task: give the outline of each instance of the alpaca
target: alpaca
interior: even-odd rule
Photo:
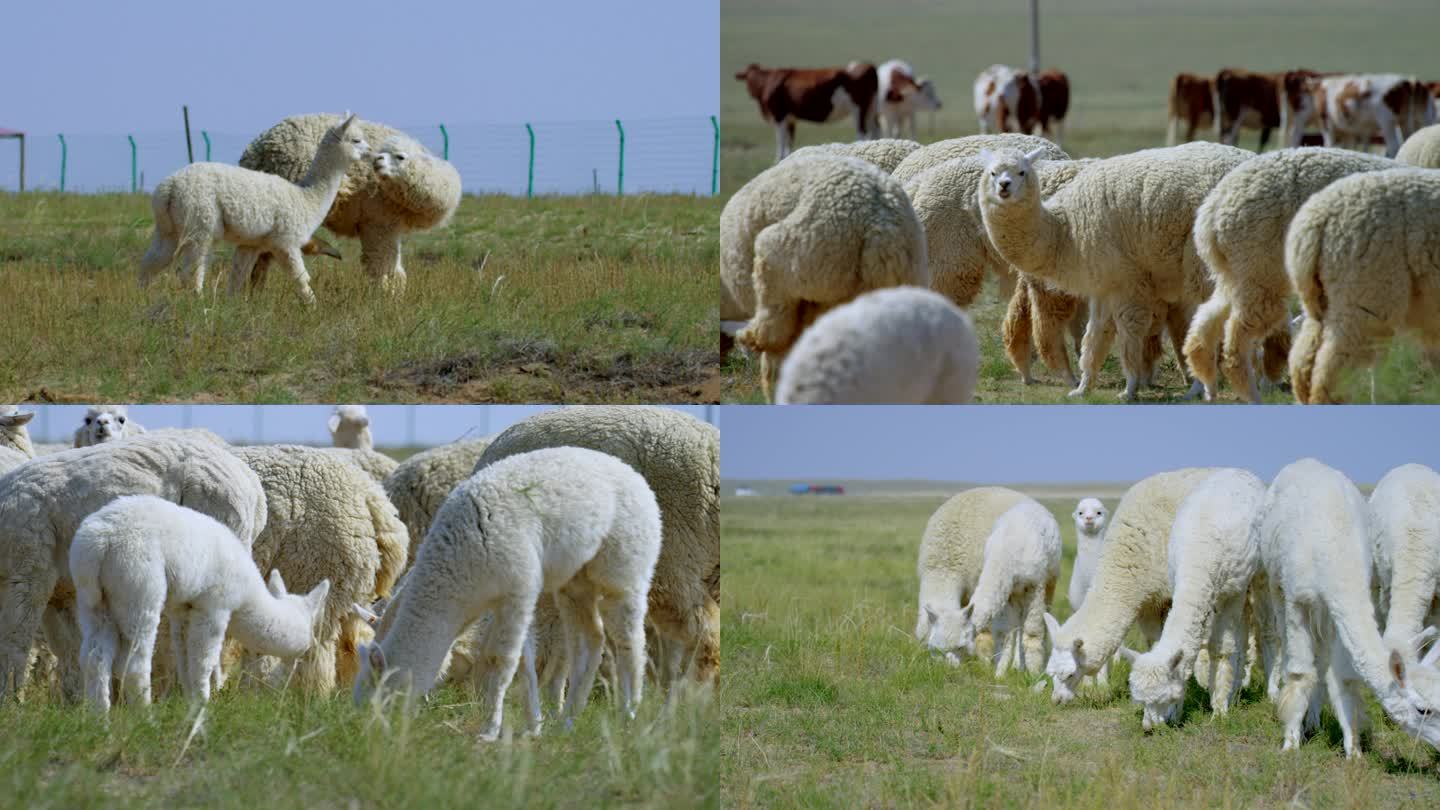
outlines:
[[[373,450],[373,438],[370,428],[370,421],[364,405],[337,405],[327,423],[334,447]]]
[[[219,686],[220,655],[227,629],[249,649],[288,658],[301,655],[312,645],[314,625],[330,588],[326,579],[305,596],[288,594],[277,570],[264,583],[240,537],[214,518],[154,496],[140,495],[120,497],[86,518],[77,530],[69,551],[69,565],[75,584],[82,638],[81,656],[87,699],[101,713],[109,712],[111,678],[120,673],[127,698],[148,706],[151,698],[151,667],[161,615],[168,617],[175,665],[186,693],[196,702],[208,702],[212,680]]]
[[[243,288],[259,255],[267,251],[277,257],[295,279],[304,304],[315,303],[301,250],[324,220],[352,163],[368,155],[371,148],[359,130],[352,127],[356,116],[347,114],[343,122],[327,131],[305,177],[298,184],[261,172],[219,163],[195,163],[162,180],[151,199],[156,222],[152,243],[141,261],[140,282],[145,285],[180,253],[182,272],[192,272],[195,292],[202,293],[212,241],[220,239],[237,244],[228,288],[233,295]]]

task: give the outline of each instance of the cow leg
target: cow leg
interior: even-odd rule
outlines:
[[[775,123],[776,135],[776,155],[775,159],[777,163],[783,159],[787,154],[786,143],[786,125],[782,122]]]
[[[1262,127],[1259,143],[1259,146],[1257,152],[1263,152],[1265,149],[1271,134],[1272,130],[1270,127]]]

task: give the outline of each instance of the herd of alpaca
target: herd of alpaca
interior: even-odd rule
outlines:
[[[369,417],[362,406],[337,406],[328,425],[335,447],[256,445],[236,448],[206,429],[141,429],[119,405],[89,408],[70,448],[36,449],[26,427],[33,414],[0,405],[0,702],[48,695],[108,712],[116,701],[143,706],[174,688],[199,705],[228,683],[255,682],[325,695],[346,686],[360,707],[396,694],[423,695],[446,681],[475,689],[485,708],[481,740],[501,739],[504,697],[518,671],[524,673],[528,734],[541,732],[545,700],[568,729],[587,705],[604,657],[614,668],[609,681],[621,716],[633,718],[641,701],[649,654],[668,700],[680,699],[683,683],[713,683],[719,664],[718,430],[680,411],[648,407],[580,407],[533,416],[494,436],[435,448],[378,476]]]
[[[1283,750],[1295,748],[1318,727],[1320,703],[1327,698],[1340,724],[1345,757],[1359,757],[1365,692],[1373,693],[1389,718],[1409,735],[1440,750],[1440,643],[1434,643],[1440,618],[1440,473],[1417,464],[1401,466],[1385,476],[1367,500],[1343,474],[1312,458],[1286,466],[1268,486],[1248,471],[1231,468],[1191,468],[1154,475],[1130,487],[1111,516],[1096,498],[1082,500],[1073,514],[1079,543],[1069,593],[1073,614],[1063,624],[1048,612],[1061,557],[1058,528],[1049,511],[1020,492],[992,486],[961,492],[939,508],[926,527],[919,549],[919,619],[915,634],[931,652],[957,666],[965,656],[993,655],[997,678],[1014,663],[1051,681],[1055,702],[1069,702],[1089,677],[1104,681],[1114,654],[1130,662],[1129,691],[1145,729],[1179,721],[1191,676],[1208,690],[1214,715],[1225,715],[1258,663],[1282,727]],[[1133,624],[1151,644],[1142,654],[1121,645]],[[994,652],[977,645],[978,635],[989,630]]]
[[[337,250],[315,234],[322,224],[338,235],[360,237],[365,271],[386,290],[399,293],[404,290],[405,274],[400,259],[400,236],[444,225],[457,209],[461,193],[460,177],[452,165],[428,153],[417,141],[384,125],[362,121],[348,113],[342,117],[316,115],[289,118],[262,134],[248,147],[238,166],[213,162],[193,163],[162,180],[151,197],[155,224],[152,240],[140,263],[140,284],[145,285],[179,258],[178,274],[203,294],[212,245],[219,240],[236,246],[227,286],[231,294],[263,285],[271,260],[286,268],[304,305],[315,304],[304,255],[341,256]]]
[[[992,133],[922,144],[894,139],[804,147],[758,175],[733,195],[720,218],[722,354],[732,338],[760,358],[762,393],[785,392],[785,402],[933,404],[970,401],[981,365],[972,323],[958,320],[978,301],[986,275],[994,276],[1007,307],[1001,337],[1010,362],[1028,385],[1034,353],[1080,397],[1091,391],[1113,344],[1125,379],[1120,398],[1132,402],[1153,385],[1166,336],[1188,373],[1184,398],[1217,399],[1223,377],[1238,398],[1257,403],[1288,374],[1297,403],[1331,403],[1343,397],[1349,375],[1373,363],[1381,346],[1400,333],[1410,333],[1440,357],[1440,169],[1440,125],[1415,132],[1395,159],[1334,148],[1286,148],[1261,155],[1231,146],[1199,142],[1098,159],[1073,160],[1055,144],[1025,133]],[[918,289],[883,306],[875,292],[895,285]],[[936,328],[947,303],[955,326]],[[941,380],[934,386],[914,385],[916,376]],[[1076,343],[1078,372],[1067,342]],[[874,357],[898,358],[886,367]]]

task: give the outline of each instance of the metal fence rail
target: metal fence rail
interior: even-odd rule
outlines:
[[[716,116],[677,118],[499,124],[436,122],[398,127],[458,167],[465,193],[525,196],[592,193],[615,194],[647,192],[713,195],[718,192],[719,128]],[[115,134],[28,134],[24,189],[83,193],[145,192],[188,162],[184,131],[178,130]],[[236,163],[255,133],[217,132],[195,128],[192,140],[196,159]],[[8,146],[0,145],[0,190],[19,190],[19,161],[11,158]]]

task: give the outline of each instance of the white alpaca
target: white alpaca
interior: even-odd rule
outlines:
[[[127,408],[123,405],[106,405],[87,408],[82,424],[74,433],[73,447],[87,447],[144,433],[145,428],[129,419]]]
[[[1284,750],[1299,748],[1305,728],[1318,728],[1319,700],[1317,665],[1324,667],[1325,691],[1341,727],[1347,758],[1359,757],[1358,735],[1363,719],[1362,682],[1375,692],[1387,714],[1406,732],[1440,749],[1440,673],[1385,643],[1380,634],[1371,597],[1372,544],[1368,505],[1358,490],[1344,475],[1313,459],[1303,459],[1284,468],[1270,485],[1256,527],[1263,565],[1269,576],[1270,599],[1284,608],[1283,686],[1279,695],[1279,714],[1284,730]]]
[[[397,613],[393,624],[380,643],[361,647],[361,668],[352,692],[357,705],[366,702],[372,694],[398,688],[425,694],[434,685],[450,647],[463,630],[488,610],[496,615],[485,637],[484,701],[490,712],[479,737],[488,742],[500,738],[504,694],[513,679],[541,592],[552,593],[565,629],[570,669],[564,714],[568,727],[586,704],[599,666],[606,625],[614,648],[621,707],[631,717],[641,698],[645,660],[644,624],[648,591],[661,544],[660,512],[653,492],[640,474],[611,455],[570,446],[518,454],[486,466],[456,488],[437,515],[400,596],[388,609]],[[531,732],[539,730],[539,707],[530,705]]]
[[[1378,483],[1369,500],[1373,517],[1374,556],[1378,610],[1387,645],[1405,648],[1429,625],[1440,624],[1440,474],[1428,467],[1417,464],[1407,464],[1391,470]]]
[[[79,619],[83,636],[81,658],[88,702],[102,713],[109,710],[111,678],[119,674],[128,700],[149,705],[151,667],[161,615],[168,617],[174,660],[183,688],[193,700],[207,702],[213,677],[218,681],[221,648],[228,629],[247,648],[290,659],[303,654],[312,643],[314,625],[330,587],[327,579],[305,596],[287,594],[279,572],[272,572],[267,588],[242,541],[231,530],[213,518],[151,495],[121,497],[82,520],[69,549],[69,567],[75,584]]]
[[[327,216],[351,163],[368,155],[370,147],[359,130],[352,127],[355,117],[348,114],[344,121],[327,131],[306,176],[296,183],[269,174],[220,163],[194,163],[178,171],[158,184],[151,200],[156,226],[150,247],[141,261],[140,279],[142,286],[180,254],[182,274],[192,272],[195,291],[202,293],[211,244],[219,238],[237,245],[228,287],[233,295],[242,289],[260,255],[267,252],[277,257],[296,281],[302,300],[311,305],[314,301],[301,250]]]
[[[373,437],[370,430],[370,421],[364,405],[337,405],[329,419],[327,425],[332,437],[332,442],[334,447],[373,450]]]
[[[970,602],[961,609],[943,603],[923,606],[930,626],[926,645],[934,652],[952,653],[960,649],[973,656],[976,651],[976,627],[989,627],[995,642],[996,678],[1006,675],[1013,659],[1033,674],[1043,667],[1045,631],[1043,617],[1053,595],[1060,568],[1061,546],[1059,528],[1049,510],[1027,497],[1001,515],[985,542],[983,567]]]
[[[1107,512],[1102,502],[1095,498],[1085,498],[1080,501],[1072,514],[1076,529],[1077,551],[1067,591],[1067,595],[1071,610],[1078,611],[1090,589],[1103,545]],[[1094,676],[1085,676],[1081,683],[1108,685],[1109,659],[1107,660]]]
[[[29,437],[26,425],[34,416],[34,412],[21,412],[15,405],[0,405],[0,475],[35,457],[35,451]]]
[[[1120,652],[1134,664],[1129,678],[1132,699],[1143,705],[1143,729],[1175,720],[1184,701],[1185,686],[1202,648],[1208,649],[1211,708],[1217,716],[1227,714],[1244,653],[1246,637],[1245,604],[1259,561],[1258,542],[1250,530],[1265,494],[1265,485],[1252,473],[1236,469],[1220,470],[1201,482],[1182,503],[1168,538],[1168,568],[1174,600],[1159,641],[1143,656],[1123,647]]]

